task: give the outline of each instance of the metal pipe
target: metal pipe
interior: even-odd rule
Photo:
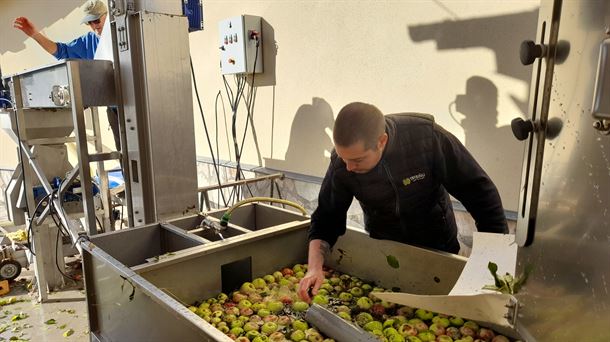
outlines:
[[[291,206],[299,210],[303,215],[307,215],[307,212],[304,207],[294,202],[282,199],[278,199],[269,197],[251,197],[238,202],[229,208],[222,217],[220,221],[220,226],[226,227],[230,219],[232,211],[241,206],[248,203],[255,202],[264,202],[279,203]]]

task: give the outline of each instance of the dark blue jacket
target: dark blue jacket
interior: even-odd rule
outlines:
[[[365,175],[347,171],[345,163],[333,151],[330,164],[321,187],[318,206],[312,216],[309,239],[323,239],[332,246],[346,230],[346,213],[354,197],[359,201],[364,213],[365,228],[372,238],[391,240],[456,253],[460,250],[457,238],[457,228],[449,194],[459,200],[475,219],[478,231],[507,233],[508,229],[500,197],[494,184],[459,140],[434,122],[432,115],[407,113],[386,115],[386,132],[389,137],[388,142],[378,165]]]

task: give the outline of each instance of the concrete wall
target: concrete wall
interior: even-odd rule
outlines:
[[[263,49],[265,74],[255,76],[256,95],[253,116],[254,130],[248,129],[241,162],[316,176],[324,175],[332,145],[330,136],[334,118],[342,106],[352,101],[372,102],[386,113],[413,111],[432,113],[438,122],[461,139],[498,185],[506,209],[513,210],[517,207],[523,145],[516,142],[509,131],[510,120],[527,112],[531,67],[521,66],[518,59],[519,42],[524,39],[535,39],[538,0],[442,1],[270,1],[204,1],[206,29],[190,35],[191,51],[203,108],[214,150],[218,147],[220,160],[235,160],[231,132],[231,113],[219,67],[219,43],[217,22],[225,18],[241,14],[263,16]],[[82,1],[57,1],[1,0],[0,5],[0,63],[4,74],[52,61],[33,41],[11,27],[12,18],[23,13],[34,15],[51,38],[67,41],[88,29],[79,23],[81,15],[77,7]],[[196,102],[195,117],[198,156],[211,156]],[[0,133],[0,166],[10,166],[14,152]],[[246,121],[243,101],[235,117],[239,145]],[[232,76],[227,78],[234,92],[236,87]],[[108,147],[113,145],[109,134],[105,140]]]

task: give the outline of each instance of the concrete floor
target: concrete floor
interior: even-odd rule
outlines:
[[[77,282],[69,281],[65,288],[60,291],[49,294],[49,302],[41,304],[37,302],[37,295],[29,285],[34,279],[33,264],[29,270],[23,270],[20,276],[10,284],[10,293],[0,297],[0,301],[5,302],[12,298],[19,300],[19,302],[3,305],[0,310],[0,341],[17,338],[17,341],[50,342],[89,341],[89,335],[86,304],[82,281]],[[76,269],[72,274],[81,272]]]

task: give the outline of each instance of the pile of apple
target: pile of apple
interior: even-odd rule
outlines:
[[[188,308],[234,340],[241,342],[318,341],[328,342],[332,341],[306,322],[304,317],[309,305],[298,297],[297,292],[300,279],[304,277],[307,265],[298,264],[243,284],[240,288],[229,295],[223,293]],[[312,302],[325,306],[347,321],[353,322],[365,330],[378,337],[380,341],[397,342],[424,342],[428,341],[445,342],[510,342],[508,338],[483,327],[472,321],[465,321],[461,318],[444,315],[382,301],[373,296],[370,292],[381,292],[386,290],[358,278],[326,268],[326,279]]]

